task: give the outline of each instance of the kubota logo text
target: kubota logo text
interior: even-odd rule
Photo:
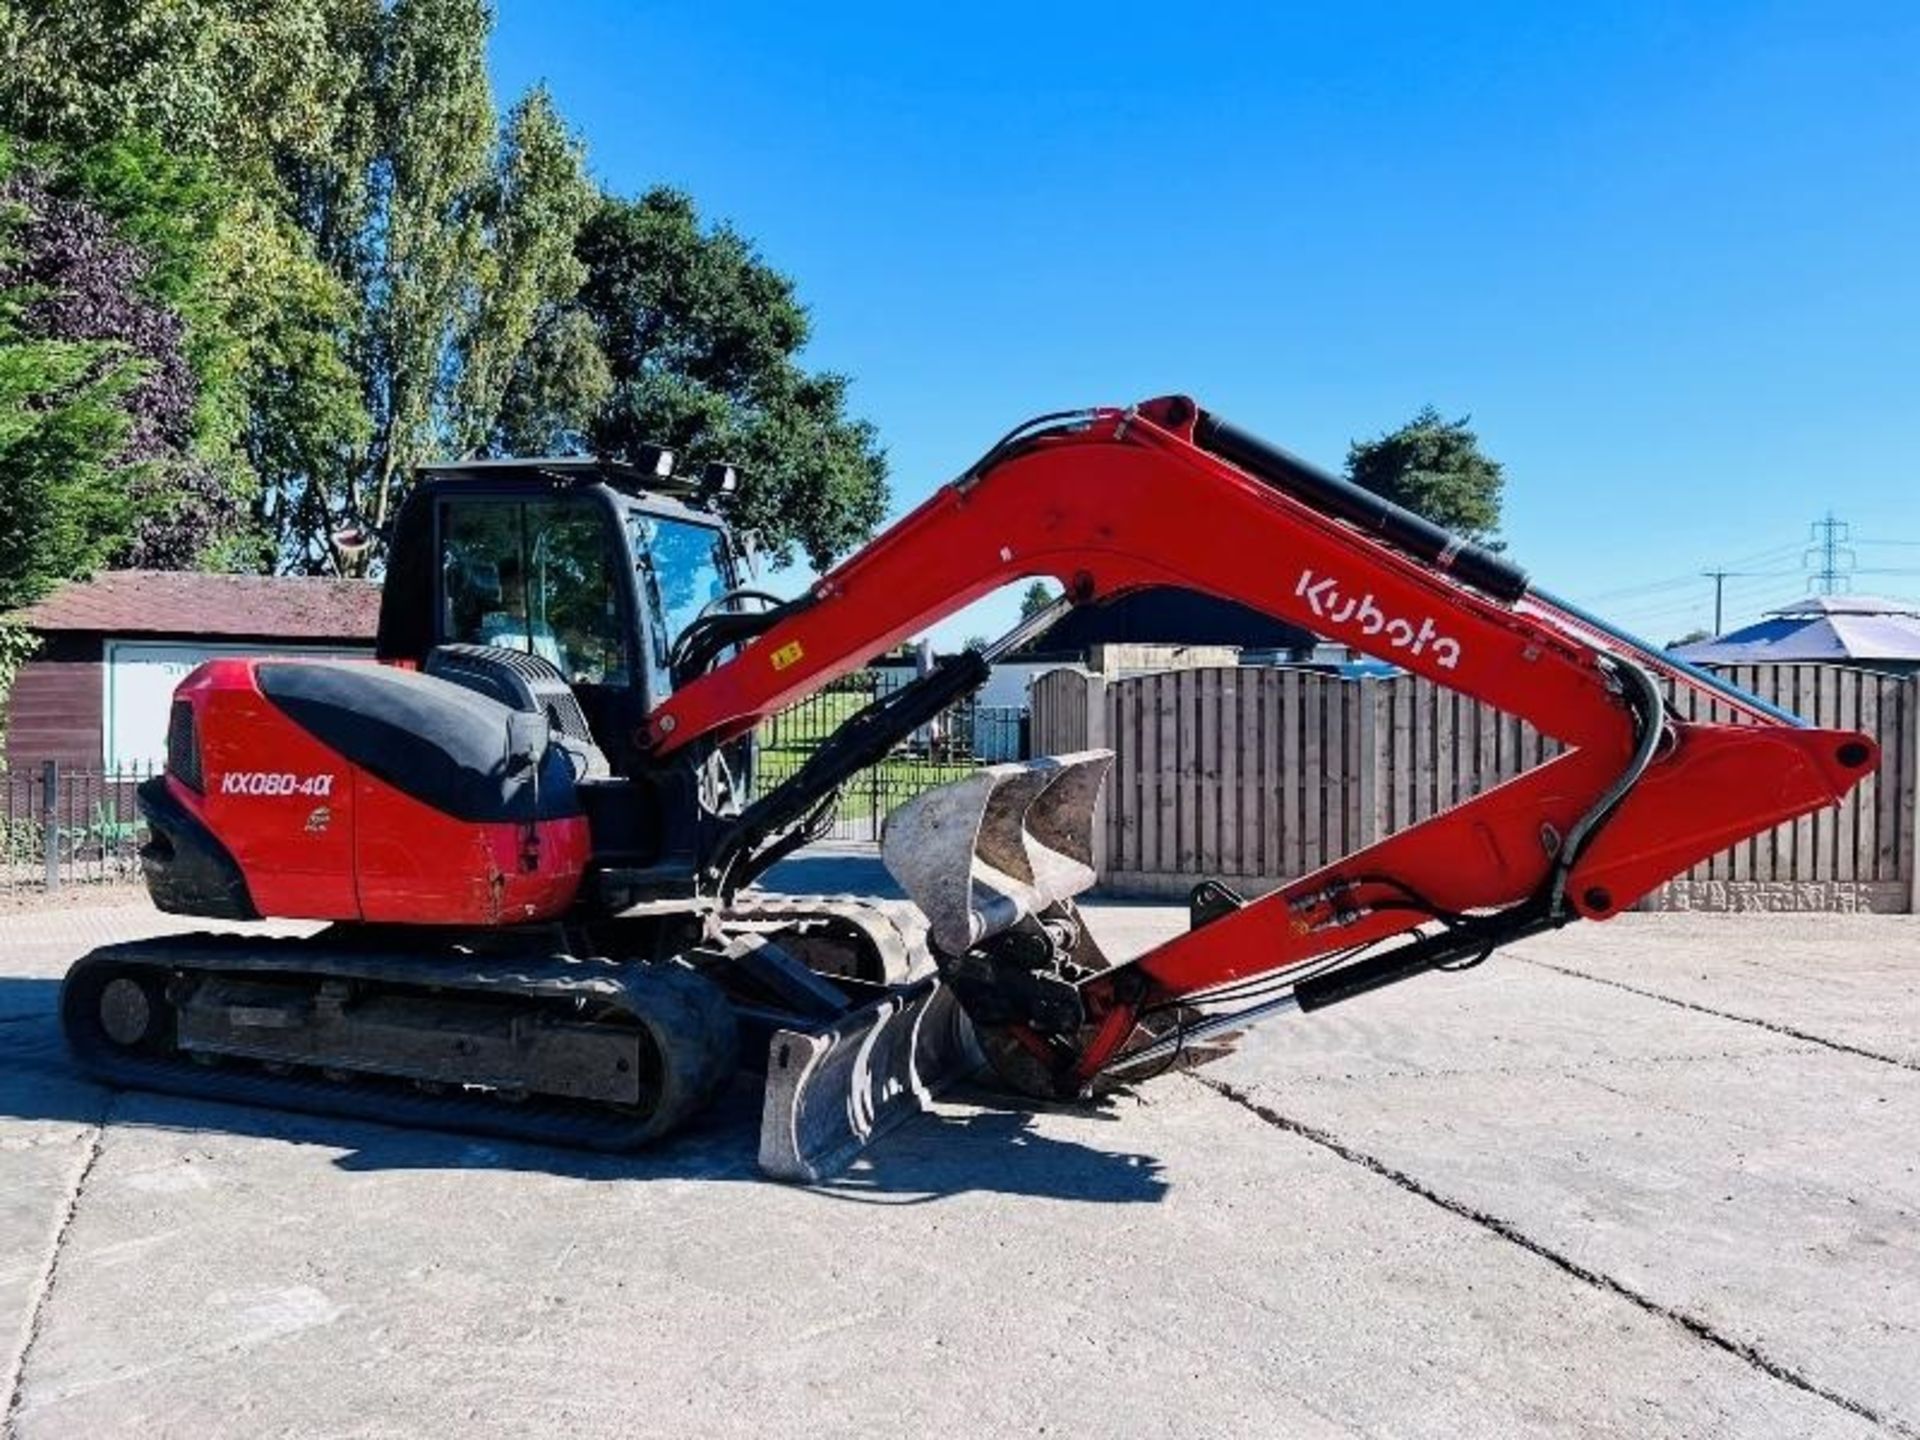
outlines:
[[[1311,569],[1303,569],[1296,586],[1296,596],[1305,599],[1314,616],[1341,625],[1354,624],[1365,637],[1383,637],[1386,647],[1423,655],[1431,651],[1435,664],[1448,669],[1456,668],[1462,652],[1458,640],[1439,633],[1430,617],[1414,621],[1385,613],[1377,604],[1369,591],[1357,599],[1342,593],[1335,578],[1315,575]]]

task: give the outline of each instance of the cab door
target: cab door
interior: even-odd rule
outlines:
[[[631,748],[630,736],[645,715],[635,662],[634,590],[617,509],[596,492],[538,497],[474,494],[443,495],[437,506],[439,569],[437,641],[520,650],[552,663],[574,690],[597,743],[618,772]]]

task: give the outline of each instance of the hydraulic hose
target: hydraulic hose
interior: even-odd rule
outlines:
[[[1609,817],[1651,764],[1665,731],[1663,698],[1656,682],[1644,668],[1620,655],[1608,655],[1602,659],[1633,693],[1628,696],[1638,724],[1637,744],[1628,765],[1563,839],[1548,890],[1548,916],[1557,923],[1566,906],[1565,884],[1570,871]]]

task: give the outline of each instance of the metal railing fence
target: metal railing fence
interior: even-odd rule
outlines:
[[[136,787],[159,767],[128,768],[113,772],[48,763],[0,774],[0,892],[128,881],[139,877],[139,852],[147,837],[135,798]]]

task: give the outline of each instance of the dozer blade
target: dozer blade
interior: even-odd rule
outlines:
[[[762,1172],[778,1179],[808,1183],[829,1179],[843,1171],[881,1133],[925,1110],[940,1090],[980,1069],[984,1061],[970,1025],[953,996],[936,975],[890,989],[883,997],[818,1029],[777,1031],[770,1042],[759,1157]]]
[[[924,792],[891,812],[883,832],[882,857],[889,871],[926,915],[934,947],[950,957],[1089,887],[1096,879],[1092,856],[1092,813],[1114,753],[1103,749],[982,768],[959,781]]]

